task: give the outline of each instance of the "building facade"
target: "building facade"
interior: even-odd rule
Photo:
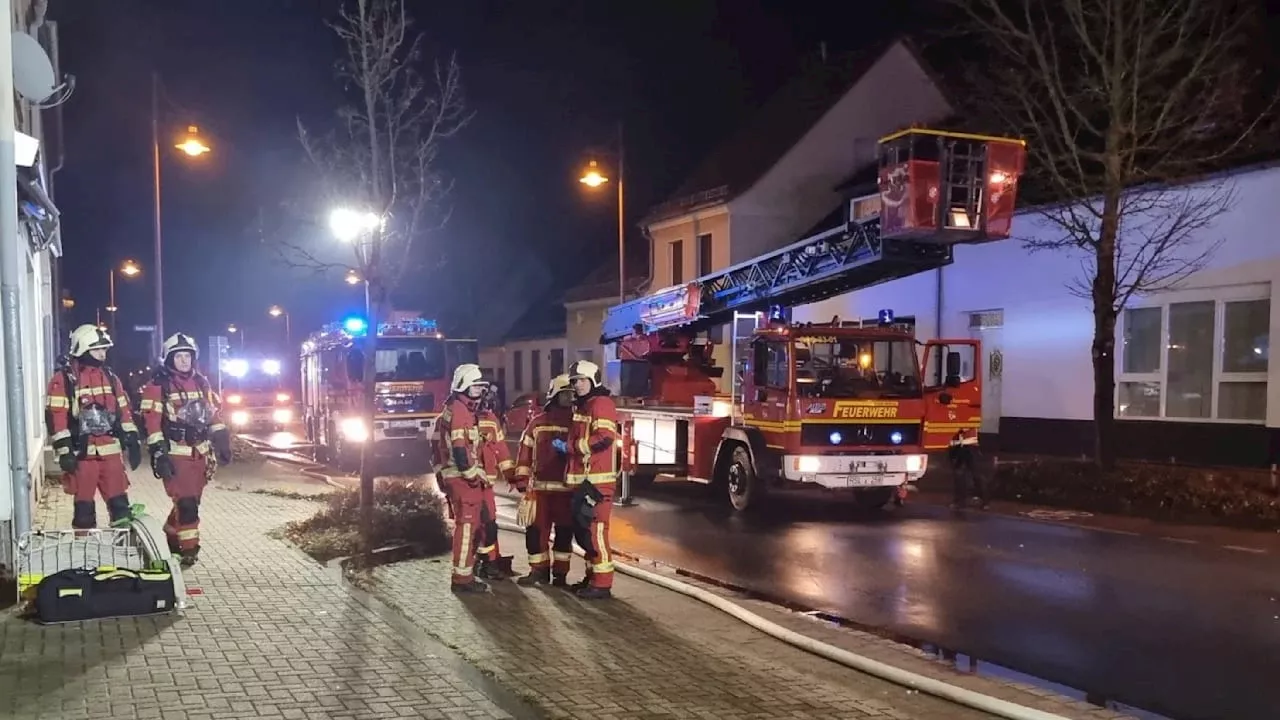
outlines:
[[[59,159],[45,146],[44,117],[51,113],[16,95],[15,125],[19,135],[16,175],[19,218],[16,235],[0,232],[0,242],[9,244],[9,258],[17,245],[18,268],[17,333],[21,339],[18,376],[12,376],[0,364],[0,378],[7,396],[21,386],[24,400],[22,423],[26,437],[25,457],[14,457],[15,449],[8,432],[0,433],[0,461],[9,472],[0,484],[0,562],[5,569],[14,568],[15,510],[21,503],[33,509],[44,486],[46,430],[44,420],[45,386],[56,357],[54,267],[62,251],[58,231],[58,213],[51,200],[51,176]],[[12,31],[23,31],[35,37],[52,60],[56,72],[56,25],[44,17],[45,2],[13,1]],[[8,428],[17,420],[10,416],[7,403],[0,403],[0,426]],[[13,78],[0,78],[4,92],[14,94]],[[25,474],[25,487],[15,493],[15,474]],[[34,142],[40,143],[34,157],[23,150],[37,147]]]

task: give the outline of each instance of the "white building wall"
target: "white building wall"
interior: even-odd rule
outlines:
[[[1003,329],[986,332],[984,355],[999,348],[1003,362],[998,416],[1092,420],[1091,313],[1089,301],[1070,294],[1068,284],[1083,274],[1079,255],[1062,252],[1028,252],[1016,238],[1053,233],[1037,215],[1023,214],[1014,219],[1014,239],[956,249],[955,263],[942,271],[942,294],[937,293],[937,271],[931,271],[795,309],[796,321],[827,321],[835,314],[847,319],[873,317],[880,308],[892,308],[898,316],[915,315],[920,339],[935,337],[940,300],[943,337],[979,337],[984,333],[969,330],[970,313],[1003,309]],[[1207,299],[1222,301],[1266,297],[1271,298],[1271,338],[1280,337],[1280,204],[1280,168],[1263,168],[1234,175],[1236,203],[1198,238],[1202,248],[1221,241],[1206,267],[1180,284],[1177,289],[1151,297],[1135,297],[1128,303],[1131,308]],[[1270,362],[1266,377],[1268,382],[1267,427],[1280,427],[1280,363]],[[1220,322],[1215,331],[1215,356],[1221,356],[1222,331]],[[1123,317],[1116,345],[1123,347]],[[1197,250],[1191,248],[1183,256],[1193,257]]]

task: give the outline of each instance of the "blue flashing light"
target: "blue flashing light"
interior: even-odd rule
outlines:
[[[832,445],[839,445],[842,441],[843,438],[841,433],[837,431],[833,431],[829,436],[829,440]]]
[[[343,329],[348,333],[354,335],[361,335],[365,333],[367,329],[367,323],[363,318],[354,316],[345,319],[343,322]]]
[[[890,434],[889,438],[891,443],[895,445],[898,445],[902,443],[904,438],[902,432],[895,431]]]
[[[889,309],[881,309],[878,313],[878,320],[881,325],[889,325],[893,324],[895,317],[893,310]]]

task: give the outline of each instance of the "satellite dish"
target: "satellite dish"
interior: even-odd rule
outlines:
[[[23,98],[34,103],[40,103],[52,96],[57,89],[53,67],[50,58],[34,37],[22,31],[14,31],[12,35],[12,48],[14,80],[14,87]]]

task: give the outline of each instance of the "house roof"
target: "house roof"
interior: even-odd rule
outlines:
[[[503,342],[514,340],[524,340],[538,338],[563,336],[566,331],[566,318],[563,305],[559,300],[559,292],[545,294],[529,305],[526,309],[516,320],[503,336]]]
[[[666,201],[653,208],[643,222],[650,223],[689,212],[700,207],[729,201],[746,191],[764,176],[853,86],[899,39],[893,39],[859,52],[838,54],[824,61],[811,60],[799,74],[780,89],[755,113],[708,156]]]
[[[618,290],[618,264],[616,258],[610,258],[582,278],[580,282],[563,293],[562,303],[582,302],[616,297]],[[641,247],[633,243],[627,248],[626,265],[628,277],[625,287],[628,296],[637,295],[648,282],[650,241],[646,241]]]

